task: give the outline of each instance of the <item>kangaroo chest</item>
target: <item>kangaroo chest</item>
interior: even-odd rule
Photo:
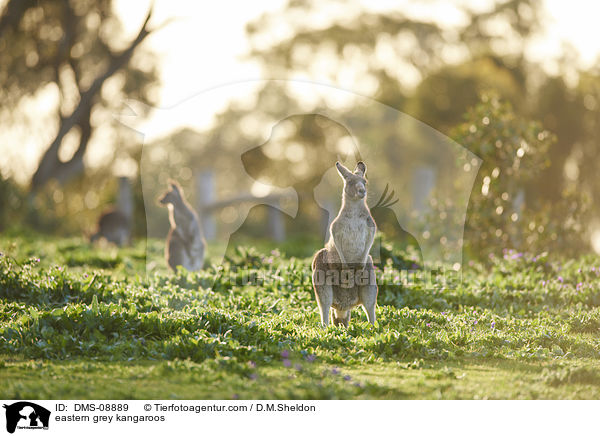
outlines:
[[[341,249],[347,262],[358,262],[362,261],[362,257],[366,249],[368,232],[366,218],[358,217],[342,217],[339,222],[338,227],[338,234],[340,246]]]

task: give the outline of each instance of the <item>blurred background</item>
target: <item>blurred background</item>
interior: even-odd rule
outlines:
[[[453,211],[462,200],[467,212],[462,246],[450,246],[471,258],[485,258],[509,249],[573,255],[600,250],[600,180],[596,173],[600,154],[600,43],[592,3],[581,1],[521,0],[497,1],[329,1],[269,0],[258,3],[222,1],[212,5],[174,0],[149,2],[117,0],[0,0],[0,232],[34,231],[56,235],[92,235],[99,217],[109,206],[123,213],[132,237],[164,236],[168,228],[166,213],[149,200],[171,177],[183,184],[189,200],[201,213],[207,239],[216,239],[230,223],[242,224],[238,241],[261,237],[276,241],[310,238],[318,247],[325,233],[329,207],[311,200],[326,170],[341,156],[350,162],[370,154],[378,156],[369,205],[380,207],[378,225],[386,239],[417,248],[436,234],[435,225],[445,228],[456,225]],[[306,95],[284,81],[257,81],[249,95],[233,85],[213,94],[204,91],[248,79],[279,79],[314,82],[346,90],[374,100],[424,123],[464,147],[467,154],[441,153],[416,141],[398,151],[398,124],[377,105],[342,105],[335,110],[361,132],[360,148],[340,120],[308,114],[318,105],[332,105],[324,95]],[[206,97],[185,116],[165,116],[165,110],[203,91]],[[128,114],[127,100],[137,100],[135,129],[123,125],[116,114]],[[431,225],[406,229],[409,219],[385,212],[394,203],[406,215]],[[401,170],[403,185],[386,191],[386,181]],[[458,189],[456,169],[473,174]],[[294,189],[295,205],[285,205],[290,197],[281,189]],[[268,145],[277,124],[283,133]],[[231,168],[243,166],[250,180]],[[154,175],[142,184],[143,173]],[[442,236],[436,243],[452,243]],[[241,215],[239,205],[248,205]]]

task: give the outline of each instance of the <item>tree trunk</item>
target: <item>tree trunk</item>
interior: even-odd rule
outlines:
[[[63,184],[84,171],[83,157],[92,133],[90,118],[95,98],[105,81],[112,76],[120,69],[125,66],[133,54],[135,50],[151,31],[146,27],[153,11],[150,10],[137,36],[132,42],[129,47],[119,54],[112,56],[108,67],[104,73],[97,77],[86,91],[80,93],[81,97],[78,104],[70,115],[61,118],[59,129],[56,136],[44,154],[31,180],[31,190],[34,192],[46,184],[49,180],[54,179]],[[65,137],[73,128],[79,126],[81,133],[79,146],[72,158],[63,163],[59,158],[59,150]]]

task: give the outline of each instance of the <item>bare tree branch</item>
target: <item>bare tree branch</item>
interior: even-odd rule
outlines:
[[[55,178],[63,183],[83,169],[83,157],[91,132],[91,127],[87,129],[94,99],[101,89],[105,81],[126,65],[141,42],[153,31],[148,28],[148,23],[152,15],[152,7],[148,13],[137,36],[125,50],[118,54],[113,55],[107,69],[93,81],[89,88],[82,93],[78,104],[72,112],[61,120],[58,133],[44,154],[36,171],[32,178],[31,189],[35,191],[51,179]],[[77,125],[81,130],[81,137],[79,147],[71,159],[66,162],[61,162],[58,156],[58,152],[65,136]]]

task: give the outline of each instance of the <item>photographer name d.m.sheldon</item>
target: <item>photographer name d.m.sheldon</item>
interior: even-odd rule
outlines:
[[[314,405],[294,404],[277,403],[257,403],[255,410],[258,412],[316,412],[316,406]]]

